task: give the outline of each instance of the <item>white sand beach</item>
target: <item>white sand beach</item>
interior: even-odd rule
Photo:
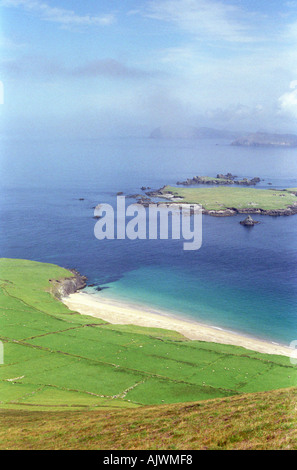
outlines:
[[[177,331],[190,340],[195,340],[240,346],[255,351],[268,354],[291,356],[294,350],[288,347],[266,341],[256,339],[232,332],[182,319],[163,311],[154,310],[149,308],[128,303],[82,292],[75,293],[63,298],[62,301],[68,308],[81,314],[96,317],[113,324],[130,324],[147,327],[158,328]]]

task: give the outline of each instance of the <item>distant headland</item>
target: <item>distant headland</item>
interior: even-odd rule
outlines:
[[[206,127],[202,127],[198,128],[191,126],[180,126],[178,127],[162,126],[157,128],[152,131],[149,137],[152,139],[210,139],[214,138],[219,139],[235,139],[240,137],[242,135],[240,133],[227,130],[220,130]]]
[[[258,133],[253,133],[246,136],[241,137],[231,143],[231,145],[235,146],[258,147],[297,147],[297,136],[290,134],[274,134],[264,133],[256,132]]]
[[[285,134],[262,132],[257,132],[253,133],[247,132],[239,132],[227,130],[222,130],[205,127],[196,128],[198,127],[189,126],[171,127],[162,126],[155,129],[150,133],[149,138],[154,139],[227,139],[230,141],[230,145],[234,146],[257,147],[283,147],[287,148],[292,147],[297,147],[297,135],[291,134]]]

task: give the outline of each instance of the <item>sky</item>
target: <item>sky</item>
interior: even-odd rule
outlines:
[[[152,129],[161,126],[178,127],[183,126],[208,127],[252,132],[259,131],[297,133],[297,1],[266,0],[85,0],[0,0],[1,17],[0,52],[0,79],[3,85],[4,102],[1,106],[2,133],[19,136],[30,135],[76,136],[93,138],[100,136],[148,135]]]

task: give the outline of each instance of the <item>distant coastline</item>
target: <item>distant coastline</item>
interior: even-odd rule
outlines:
[[[261,132],[253,133],[241,137],[232,142],[231,145],[235,146],[256,147],[275,147],[288,148],[297,147],[297,136],[292,134],[273,134]]]
[[[149,136],[152,139],[203,139],[222,139],[229,140],[229,144],[233,146],[256,147],[271,147],[290,148],[297,147],[297,135],[293,134],[283,134],[264,132],[238,132],[225,129],[217,129],[205,127],[181,126],[172,128],[172,127],[161,126],[153,130]]]

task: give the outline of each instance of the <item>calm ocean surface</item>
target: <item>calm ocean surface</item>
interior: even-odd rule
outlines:
[[[262,223],[248,230],[238,223],[244,216],[221,218],[203,216],[203,242],[199,251],[183,251],[182,241],[162,240],[112,240],[98,241],[94,236],[93,206],[99,203],[115,204],[117,191],[122,191],[126,194],[139,193],[142,185],[155,188],[197,175],[214,175],[229,172],[245,177],[258,176],[266,180],[260,184],[266,188],[297,187],[297,149],[258,149],[232,147],[223,141],[161,141],[137,138],[70,141],[2,141],[0,162],[1,176],[1,226],[0,241],[1,257],[23,258],[53,263],[69,268],[76,268],[88,277],[89,283],[107,287],[101,294],[171,311],[181,316],[226,329],[286,344],[297,339],[297,216],[285,217],[255,216]]]

